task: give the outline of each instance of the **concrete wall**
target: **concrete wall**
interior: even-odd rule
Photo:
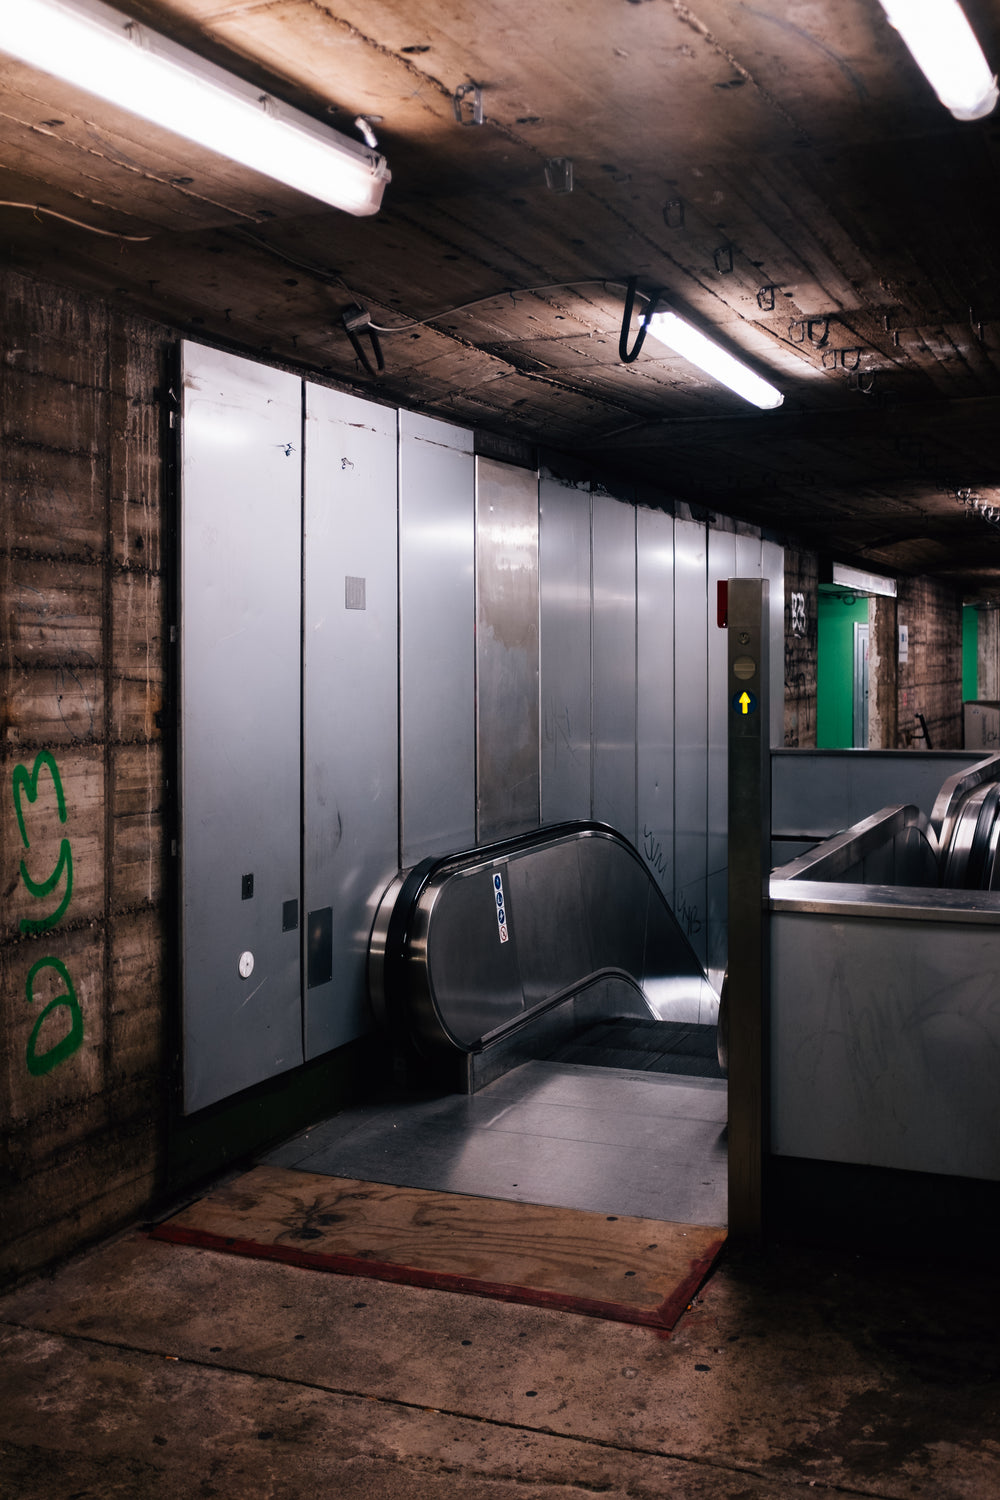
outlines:
[[[815,554],[785,546],[785,588],[784,745],[791,748],[815,748],[817,721],[818,623],[818,560]]]
[[[907,626],[908,660],[897,664],[897,743],[899,747],[929,748],[917,715],[923,715],[930,741],[929,749],[961,749],[963,741],[962,704],[962,599],[954,589],[930,579],[900,579],[896,603],[896,627]]]
[[[159,379],[165,332],[88,300],[9,275],[0,280],[2,450],[0,532],[0,670],[2,674],[0,858],[4,899],[0,916],[0,1012],[3,1233],[0,1273],[15,1272],[51,1258],[148,1204],[157,1188],[163,1127],[165,921],[164,776],[161,718],[166,668]]]

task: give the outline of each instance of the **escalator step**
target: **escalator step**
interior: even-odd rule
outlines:
[[[694,1077],[724,1078],[717,1059],[716,1026],[708,1024],[625,1019],[600,1023],[550,1053],[550,1060],[601,1067],[610,1067]]]

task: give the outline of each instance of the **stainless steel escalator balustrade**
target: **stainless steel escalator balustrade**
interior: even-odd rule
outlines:
[[[476,1054],[564,1008],[577,1007],[580,1025],[608,1016],[634,1015],[666,1020],[715,1021],[719,1003],[691,946],[642,859],[630,843],[608,826],[591,822],[553,825],[500,843],[429,860],[399,875],[384,893],[374,924],[369,953],[369,988],[375,1012],[391,1035],[429,1060]]]

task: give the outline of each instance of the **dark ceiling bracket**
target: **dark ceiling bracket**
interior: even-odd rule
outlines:
[[[573,192],[574,184],[574,166],[571,158],[547,158],[544,163],[544,174],[547,187],[553,192],[564,194]]]
[[[471,82],[457,86],[452,99],[455,118],[458,124],[466,126],[480,126],[484,124],[483,90],[481,85]],[[463,103],[470,96],[471,113],[467,119],[463,109]]]
[[[864,350],[859,347],[847,347],[824,350],[821,361],[822,367],[826,369],[834,369],[839,367],[849,372],[857,371],[860,367],[861,360]]]
[[[375,379],[385,371],[385,365],[379,338],[371,324],[368,310],[357,305],[353,305],[342,312],[342,323],[358,359],[367,373]],[[367,332],[375,362],[374,367],[358,335],[363,332]]]
[[[829,334],[830,317],[796,320],[789,324],[789,337],[793,343],[802,343],[807,340],[817,347],[823,347],[827,342]]]
[[[640,328],[630,351],[628,342],[637,288],[637,277],[628,278],[622,324],[619,342],[619,357],[622,363],[627,364],[634,362],[642,348],[650,321],[663,294],[663,289],[658,289],[649,297]]]

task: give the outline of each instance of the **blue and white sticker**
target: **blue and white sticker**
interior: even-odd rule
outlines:
[[[509,937],[502,880],[500,873],[494,873],[493,884],[496,906],[500,943],[506,943]]]

